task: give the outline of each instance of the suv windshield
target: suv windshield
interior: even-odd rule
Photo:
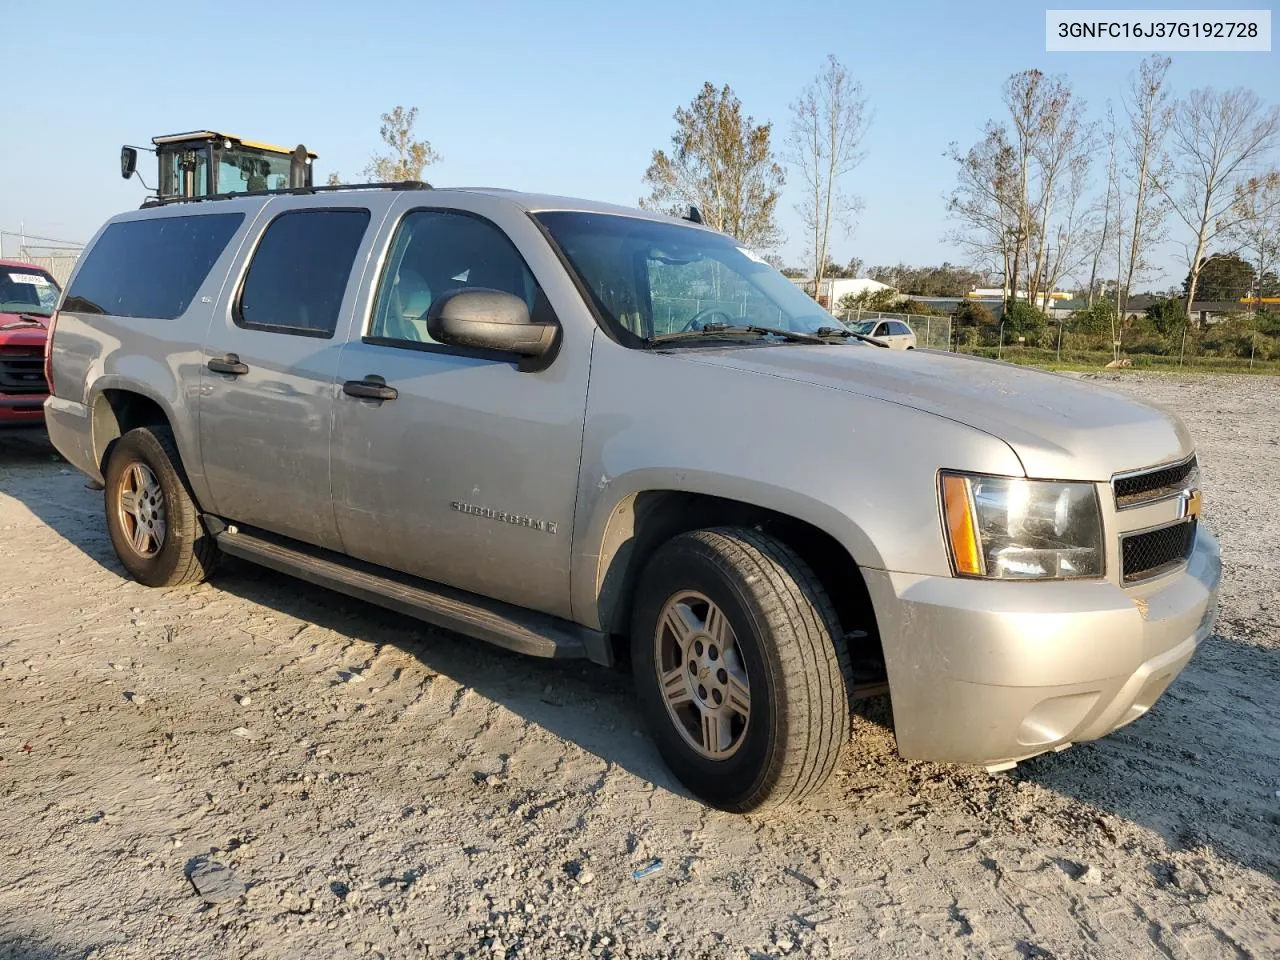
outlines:
[[[856,333],[869,336],[875,328],[878,321],[874,320],[870,321],[864,321],[847,325],[849,329]]]
[[[51,276],[40,268],[0,264],[0,313],[23,313],[46,317],[52,315],[61,290]]]
[[[648,341],[681,331],[727,329],[721,336],[735,337],[744,327],[764,327],[801,334],[815,334],[824,329],[841,329],[841,325],[798,287],[749,250],[728,236],[705,229],[618,215],[577,212],[545,212],[534,215],[552,237],[592,297],[595,306],[623,342]]]

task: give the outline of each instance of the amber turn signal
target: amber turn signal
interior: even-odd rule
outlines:
[[[943,474],[942,479],[942,489],[944,512],[953,561],[957,575],[983,576],[983,567],[968,479],[962,476]]]

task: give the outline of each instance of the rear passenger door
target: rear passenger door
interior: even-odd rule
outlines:
[[[272,199],[261,218],[260,232],[228,279],[212,318],[204,352],[199,415],[202,459],[213,511],[225,518],[333,549],[340,548],[331,500],[329,447],[338,359],[351,317],[351,300],[381,216],[375,204],[337,204],[320,208],[299,198]]]

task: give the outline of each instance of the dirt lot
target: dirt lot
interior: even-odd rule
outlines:
[[[669,778],[639,726],[624,677],[590,666],[525,660],[257,569],[229,561],[210,585],[154,592],[124,579],[105,534],[100,494],[90,492],[38,434],[0,436],[0,958],[436,956],[607,957],[1259,957],[1280,953],[1280,383],[1272,378],[1126,376],[1116,386],[1176,409],[1199,441],[1209,521],[1221,537],[1226,573],[1219,632],[1150,715],[1103,741],[1030,762],[1005,775],[901,761],[895,754],[883,701],[867,708],[833,786],[812,805],[785,818],[735,817],[702,808]],[[241,900],[205,905],[185,876],[197,856],[213,854],[249,887]],[[664,868],[638,880],[631,872],[655,857]]]

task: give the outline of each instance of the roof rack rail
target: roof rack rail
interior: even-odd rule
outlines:
[[[142,203],[140,209],[164,205],[256,197],[302,195],[353,190],[367,190],[382,189],[396,191],[430,190],[434,188],[429,183],[422,181],[392,181],[354,184],[344,184],[262,190],[188,197],[149,198]]]

